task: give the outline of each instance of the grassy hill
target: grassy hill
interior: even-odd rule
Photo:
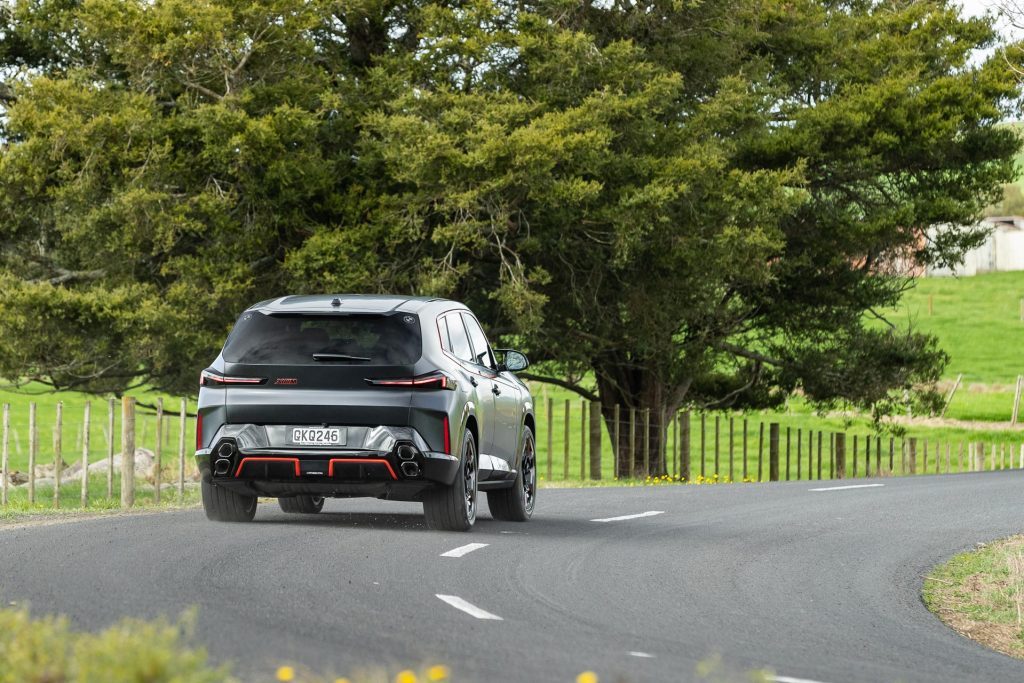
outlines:
[[[898,311],[890,311],[891,320],[898,325],[910,323],[917,329],[937,335],[941,346],[952,357],[945,375],[952,378],[963,372],[964,381],[991,384],[1014,384],[1017,374],[1024,374],[1024,323],[1021,319],[1021,302],[1024,297],[1024,272],[988,274],[962,278],[924,278],[917,281],[916,285],[905,297],[903,306]]]

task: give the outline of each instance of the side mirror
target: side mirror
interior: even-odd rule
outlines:
[[[529,365],[529,359],[521,352],[509,349],[502,349],[498,351],[503,354],[503,360],[501,364],[500,369],[506,370],[511,372],[515,372],[525,370]]]

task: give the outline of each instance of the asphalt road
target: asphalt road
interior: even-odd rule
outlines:
[[[595,670],[603,681],[695,681],[697,663],[719,656],[734,671],[768,667],[783,681],[799,679],[829,683],[1024,681],[1024,664],[980,647],[949,630],[926,610],[920,599],[921,580],[933,565],[976,543],[1023,531],[1024,472],[1012,472],[885,479],[881,487],[811,491],[837,483],[541,490],[535,519],[525,524],[494,522],[484,513],[468,535],[426,531],[417,505],[363,500],[329,501],[321,516],[284,516],[274,504],[261,505],[255,524],[209,524],[199,510],[0,530],[0,601],[32,604],[33,612],[64,612],[80,627],[99,628],[125,615],[174,616],[190,605],[199,605],[199,636],[217,660],[232,659],[238,672],[266,679],[279,662],[296,662],[327,673],[345,674],[365,665],[408,666],[446,663],[457,681],[573,681],[580,671]],[[488,545],[454,552],[459,558],[441,555],[471,543]],[[604,522],[592,520],[646,513],[658,514]]]

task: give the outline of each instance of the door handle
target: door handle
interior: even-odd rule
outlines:
[[[496,384],[492,384],[492,393],[496,395],[500,395],[501,391],[500,387]]]

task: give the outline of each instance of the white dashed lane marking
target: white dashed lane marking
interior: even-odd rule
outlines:
[[[480,608],[472,604],[457,596],[440,594],[436,594],[436,597],[453,607],[478,619],[485,620],[494,620],[503,621],[502,617],[496,615]]]
[[[474,551],[488,546],[490,544],[484,543],[471,543],[456,548],[441,554],[440,557],[446,557],[457,558],[462,557],[467,554]]]
[[[810,491],[817,492],[857,489],[883,487],[885,484],[861,484],[859,485],[852,485],[817,488],[810,489]]]
[[[664,511],[649,511],[630,515],[626,515],[608,518],[602,518],[589,520],[592,522],[604,523],[620,521],[649,517],[664,514]]]

